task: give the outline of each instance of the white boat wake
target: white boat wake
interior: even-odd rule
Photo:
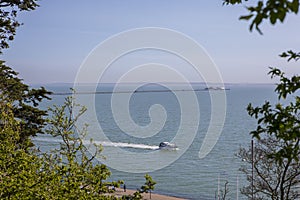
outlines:
[[[158,150],[160,146],[142,144],[138,144],[128,143],[119,142],[101,141],[94,141],[92,142],[96,144],[100,144],[104,147],[117,147],[128,148],[141,149],[154,150]],[[45,138],[32,138],[33,141],[43,142],[52,143],[60,143],[63,141],[59,139],[47,138],[43,137]],[[83,140],[83,143],[86,144],[90,144],[90,141],[88,140]]]
[[[100,144],[105,147],[120,147],[127,148],[144,149],[155,150],[159,149],[159,146],[155,146],[143,144],[134,144],[130,143],[114,142],[107,142],[95,141],[96,144]]]

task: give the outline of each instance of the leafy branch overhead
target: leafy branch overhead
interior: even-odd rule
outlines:
[[[249,26],[250,31],[252,31],[254,27],[261,35],[263,33],[262,32],[260,28],[261,23],[265,20],[269,20],[272,25],[276,24],[278,21],[282,23],[285,19],[287,15],[287,14],[292,13],[297,14],[299,10],[299,0],[269,0],[265,1],[259,0],[255,6],[246,6],[246,7],[249,12],[249,14],[241,16],[240,19],[243,20],[251,20],[250,27]],[[229,4],[242,4],[246,2],[247,2],[247,0],[241,1],[243,0],[224,0],[224,4],[228,5]]]
[[[18,22],[16,18],[17,17],[17,13],[21,11],[29,11],[33,10],[38,6],[36,2],[38,1],[36,0],[1,0],[0,3],[0,55],[3,51],[3,49],[9,48],[9,41],[13,40],[16,33],[17,28],[22,24]]]
[[[298,61],[300,58],[300,52],[297,53],[292,51],[293,50],[288,50],[290,51],[284,52],[278,56],[285,58],[288,58],[287,62],[288,60],[288,62],[292,60]]]

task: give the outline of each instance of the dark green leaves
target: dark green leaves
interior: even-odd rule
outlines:
[[[277,86],[275,90],[278,94],[278,97],[279,99],[284,98],[284,100],[287,96],[287,95],[295,93],[299,88],[300,90],[300,76],[296,75],[295,75],[290,78],[286,77],[285,74],[278,69],[276,68],[269,68],[271,69],[269,73],[273,79],[273,77],[278,77],[280,78],[280,82]]]
[[[254,167],[253,171],[246,167],[242,167],[242,171],[247,175],[247,180],[252,184],[242,189],[242,193],[246,195],[249,199],[253,199],[253,193],[256,199],[295,199],[299,198],[298,192],[293,191],[295,185],[299,184],[300,173],[299,169],[300,141],[300,98],[296,92],[300,90],[300,76],[296,75],[288,77],[280,70],[276,68],[270,68],[270,74],[272,78],[276,77],[281,80],[277,85],[275,91],[278,96],[278,104],[272,105],[267,101],[261,106],[255,107],[249,103],[247,108],[248,114],[257,120],[257,128],[249,133],[254,137],[258,139],[259,146],[254,148],[254,156],[251,149],[247,151],[244,148],[240,153],[241,157]],[[261,35],[262,33],[260,26],[267,19],[273,26],[278,22],[283,23],[287,15],[291,13],[297,14],[299,10],[299,0],[267,0],[265,1],[259,0],[255,6],[247,6],[248,14],[240,17],[240,20],[245,20],[250,21],[250,32],[255,28]],[[279,55],[289,61],[294,60],[297,61],[300,57],[300,53],[296,53],[290,50]],[[235,4],[242,3],[242,1],[237,1],[225,0],[223,4]],[[290,104],[283,100],[288,97],[292,98]]]
[[[45,122],[44,118],[47,112],[38,108],[40,102],[45,99],[50,99],[49,96],[51,93],[42,87],[38,89],[32,89],[27,85],[22,82],[22,80],[17,77],[18,73],[13,70],[9,67],[5,65],[4,61],[0,61],[0,92],[3,96],[3,98],[13,103],[13,107],[14,117],[20,121],[21,128],[20,135],[20,143],[24,142],[30,136],[34,136],[38,133],[42,133],[42,129]]]
[[[9,48],[9,41],[13,40],[16,33],[16,29],[22,24],[18,22],[16,18],[19,11],[28,11],[33,10],[38,6],[36,2],[38,0],[1,0],[0,3],[0,55],[3,51],[3,49]]]
[[[280,163],[285,159],[298,159],[299,150],[300,130],[300,98],[297,96],[292,97],[295,100],[288,104],[286,103],[278,103],[273,106],[267,100],[262,106],[258,107],[253,107],[250,103],[247,108],[248,114],[256,119],[257,119],[257,129],[249,133],[254,137],[260,139],[264,134],[269,135],[283,142],[284,146],[272,153],[272,154]],[[288,95],[293,94],[300,88],[300,76],[295,75],[290,78],[286,77],[284,73],[280,70],[276,68],[271,68],[269,73],[273,77],[279,77],[281,82],[277,85],[275,90],[278,95],[279,100],[287,98]]]
[[[142,194],[143,192],[147,193],[152,190],[154,190],[154,187],[156,183],[149,174],[147,174],[144,176],[146,180],[145,184],[141,187]]]
[[[299,0],[294,0],[290,3],[289,1],[289,6],[292,12],[296,13],[297,14],[299,10]]]
[[[250,26],[249,27],[250,31],[252,31],[254,27],[261,35],[262,33],[260,26],[263,21],[269,19],[270,23],[273,25],[277,23],[279,21],[282,23],[285,19],[287,14],[292,13],[297,14],[299,10],[299,0],[273,0],[261,1],[262,0],[258,1],[256,6],[247,6],[247,10],[249,11],[249,14],[241,16],[239,19],[242,20],[251,20]],[[240,4],[244,2],[240,0],[225,0],[223,3],[227,5],[230,4]]]
[[[271,75],[271,78],[279,78],[280,82],[276,86],[275,91],[278,96],[278,100],[286,99],[289,95],[294,100],[289,103],[280,103],[280,102],[273,106],[268,102],[267,102],[260,107],[254,107],[250,104],[247,108],[249,115],[257,119],[257,129],[251,132],[252,136],[259,139],[265,134],[274,137],[278,140],[283,142],[284,145],[282,146],[274,152],[270,156],[282,163],[284,159],[293,160],[297,160],[299,155],[300,129],[300,99],[296,93],[300,88],[300,76],[296,75],[290,76],[292,77],[287,77],[284,72],[283,72],[277,68],[270,68],[269,74]],[[279,57],[287,58],[287,61],[293,60],[297,61],[300,57],[300,53],[296,53],[290,50],[282,53]]]
[[[253,14],[249,14],[251,15],[242,16],[238,19],[242,20],[248,20],[254,16]]]
[[[288,62],[292,60],[298,61],[300,58],[300,52],[297,53],[292,51],[293,50],[288,50],[290,51],[284,52],[278,56],[285,58],[289,58],[287,60]]]
[[[241,4],[242,2],[242,0],[224,0],[223,3],[224,4],[229,5],[230,4],[234,5],[235,4]],[[244,0],[246,1],[248,0]]]

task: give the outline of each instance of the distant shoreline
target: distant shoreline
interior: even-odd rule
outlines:
[[[51,95],[69,95],[78,94],[82,95],[89,94],[104,94],[121,93],[132,93],[132,91],[98,91],[94,92],[55,92]],[[193,90],[183,89],[179,89],[177,90],[139,90],[141,91],[137,90],[133,92],[136,93],[141,93],[158,92],[172,92],[176,91],[180,92],[197,91],[209,91],[206,89],[197,89]],[[224,90],[228,90],[230,89],[226,89]]]
[[[230,90],[230,88],[219,89],[209,88],[206,88],[202,89],[175,89],[169,90],[165,89],[153,90],[135,90],[134,93],[148,93],[161,92],[165,93],[166,92],[182,92],[199,91],[221,91]],[[81,95],[96,94],[104,94],[121,93],[132,93],[132,91],[128,91],[130,90],[126,91],[99,91],[91,92],[93,91],[87,92],[55,92],[51,95],[70,95],[77,94]]]

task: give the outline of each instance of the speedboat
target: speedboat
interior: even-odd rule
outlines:
[[[159,149],[164,150],[177,150],[178,148],[176,145],[168,142],[161,142],[159,145]]]

